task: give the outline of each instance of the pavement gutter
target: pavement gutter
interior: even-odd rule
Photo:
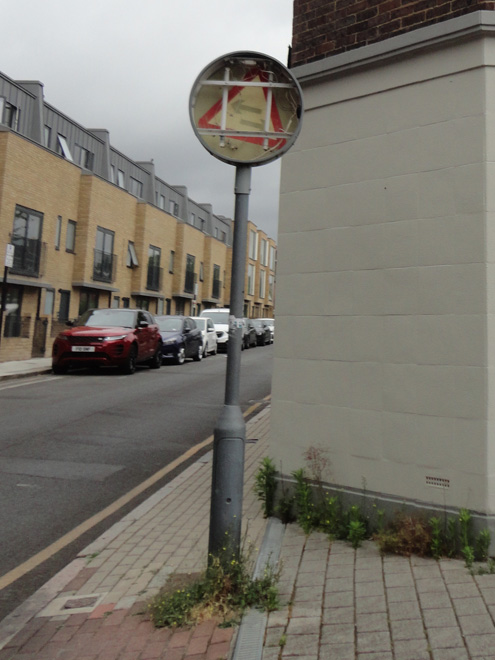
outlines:
[[[267,621],[267,613],[251,608],[243,617],[237,635],[232,660],[261,660]],[[267,565],[275,569],[279,559],[285,529],[285,525],[278,518],[270,518],[267,525],[253,574],[253,578],[260,578]]]

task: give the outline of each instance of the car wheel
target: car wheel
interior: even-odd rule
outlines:
[[[52,370],[55,375],[62,375],[67,374],[68,368],[63,366],[52,365]]]
[[[131,375],[135,372],[136,368],[137,360],[137,348],[134,344],[130,347],[126,362],[124,364],[121,369],[122,373],[129,375]]]
[[[161,344],[159,344],[156,351],[154,355],[151,359],[148,364],[149,364],[150,369],[158,369],[161,367],[162,363],[162,348]]]
[[[176,359],[176,364],[180,365],[184,364],[185,360],[185,350],[184,346],[180,346],[182,347],[179,347]]]
[[[204,350],[203,345],[201,342],[198,346],[198,348],[193,358],[194,361],[201,361],[203,357],[203,352]]]

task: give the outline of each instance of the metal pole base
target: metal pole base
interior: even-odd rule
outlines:
[[[209,541],[209,561],[214,557],[239,557],[241,538],[245,443],[246,435],[246,427],[240,406],[225,405],[219,418],[214,433],[213,465]]]

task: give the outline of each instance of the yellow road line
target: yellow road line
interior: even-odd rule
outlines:
[[[0,591],[8,586],[44,562],[85,533],[111,515],[165,476],[204,448],[213,442],[213,435],[190,449],[173,461],[98,513],[88,519],[32,557],[0,577]],[[244,413],[244,417],[251,415],[256,409],[269,400],[270,394],[262,402],[258,402],[249,407]]]

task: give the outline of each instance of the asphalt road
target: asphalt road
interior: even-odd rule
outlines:
[[[212,434],[224,401],[226,355],[219,354],[205,359],[199,363],[188,361],[183,366],[165,365],[158,371],[140,367],[133,376],[122,376],[110,370],[95,374],[82,370],[66,376],[51,376],[0,383],[0,408],[3,414],[0,429],[0,523],[1,534],[0,577],[8,574],[109,505]],[[0,620],[73,558],[84,547],[123,515],[177,474],[185,463],[72,543],[62,548],[50,558],[0,591]],[[268,346],[244,351],[242,355],[240,401],[243,411],[270,394],[273,347]]]

